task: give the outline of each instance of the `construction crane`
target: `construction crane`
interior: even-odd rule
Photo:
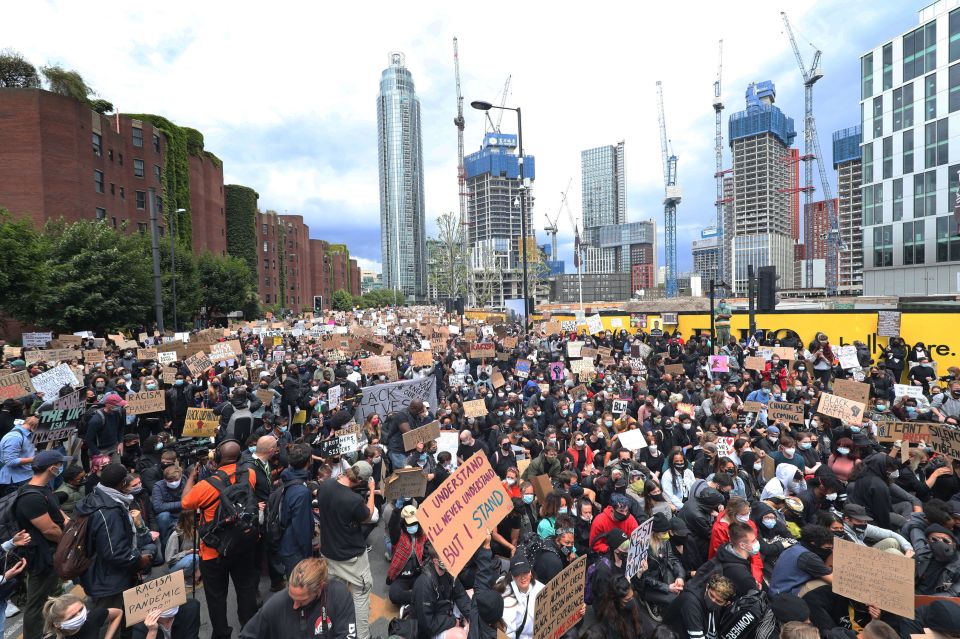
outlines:
[[[664,201],[666,276],[666,291],[667,297],[676,297],[678,292],[677,280],[676,233],[676,218],[677,206],[681,200],[681,190],[677,183],[677,166],[678,158],[668,147],[663,101],[662,82],[657,80],[658,108],[658,114],[661,143],[661,149],[664,177]]]
[[[552,250],[551,257],[552,260],[557,260],[557,234],[558,230],[557,223],[561,214],[566,206],[567,194],[572,184],[572,176],[566,189],[561,193],[562,198],[560,207],[551,221],[549,214],[545,214],[546,222],[544,229],[551,237],[551,246]]]
[[[828,210],[827,252],[826,263],[826,295],[831,296],[837,294],[838,280],[838,252],[842,244],[839,232],[837,213],[833,201],[832,192],[823,162],[813,111],[813,85],[824,76],[819,64],[822,51],[815,47],[810,67],[805,66],[786,12],[781,12],[782,19],[800,70],[804,84],[805,101],[804,152],[802,159],[805,163],[804,175],[805,183],[801,190],[805,191],[804,224],[804,240],[808,251],[812,248],[812,200],[814,192],[811,162],[815,160],[818,166],[821,184],[822,196],[826,199]],[[806,254],[806,287],[812,287],[813,275],[812,255]]]
[[[453,46],[457,101],[457,115],[453,120],[458,132],[458,182],[459,204],[459,224],[460,236],[463,243],[463,252],[465,257],[467,253],[467,227],[468,223],[466,211],[467,201],[467,194],[464,161],[464,135],[465,121],[463,111],[463,100],[459,65],[458,40],[454,36]],[[471,290],[470,283],[472,269],[468,263],[467,272],[467,291]]]
[[[715,149],[716,209],[716,225],[718,244],[718,251],[716,275],[717,284],[726,282],[725,275],[725,249],[724,236],[726,231],[724,227],[724,217],[723,178],[724,172],[722,168],[722,139],[721,116],[724,106],[721,95],[722,59],[723,41],[722,38],[719,42],[718,64],[717,75],[714,84],[714,94],[713,107],[715,114]]]
[[[500,96],[501,97],[499,109],[496,109],[497,113],[497,118],[495,123],[490,114],[494,109],[486,110],[486,119],[490,126],[492,132],[499,134],[505,105],[509,94],[512,78],[512,73],[507,78]]]
[[[581,241],[578,225],[569,207],[568,200],[564,191],[561,204],[562,208],[566,209],[571,226],[574,231],[574,265],[577,270],[579,294],[579,305],[581,313],[584,311],[582,285],[582,271],[583,253],[587,245],[586,243]],[[572,177],[567,188],[569,190],[572,179]]]

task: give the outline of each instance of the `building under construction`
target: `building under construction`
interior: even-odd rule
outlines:
[[[748,267],[775,266],[778,274],[787,282],[792,281],[794,269],[794,228],[791,193],[795,188],[795,163],[791,162],[791,146],[796,136],[793,119],[788,117],[775,105],[775,87],[771,81],[750,84],[746,92],[746,110],[731,114],[728,124],[728,132],[733,161],[733,224],[728,227],[732,251],[732,284],[736,295],[746,295],[748,285]]]
[[[863,293],[863,251],[862,196],[861,125],[856,126],[833,133],[833,165],[837,173],[838,185],[837,207],[840,236],[842,245],[838,253],[838,290],[841,295],[858,295]]]

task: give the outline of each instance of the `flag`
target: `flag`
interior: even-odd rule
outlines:
[[[574,257],[574,267],[578,269],[580,268],[580,261],[581,243],[578,229],[575,228],[575,234]],[[957,193],[960,195],[960,192]]]

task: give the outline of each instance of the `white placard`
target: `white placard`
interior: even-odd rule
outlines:
[[[68,384],[75,388],[81,385],[73,371],[67,364],[59,364],[59,365],[45,372],[39,374],[32,378],[32,382],[36,391],[44,393],[45,398],[52,399],[58,397],[59,391],[63,386]]]
[[[623,448],[633,451],[639,450],[646,447],[647,443],[644,437],[643,431],[636,429],[622,432],[618,434],[618,440]]]

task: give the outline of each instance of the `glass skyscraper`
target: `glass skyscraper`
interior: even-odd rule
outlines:
[[[616,249],[610,247],[601,247],[599,241],[599,230],[604,227],[626,223],[627,218],[624,142],[581,151],[582,207],[584,231],[584,239],[587,244],[584,273],[609,273],[621,271]]]
[[[407,298],[424,299],[426,295],[427,271],[424,201],[424,188],[420,104],[415,92],[414,83],[402,53],[391,53],[391,65],[382,72],[377,107],[381,233],[381,254],[384,288],[401,291]]]

